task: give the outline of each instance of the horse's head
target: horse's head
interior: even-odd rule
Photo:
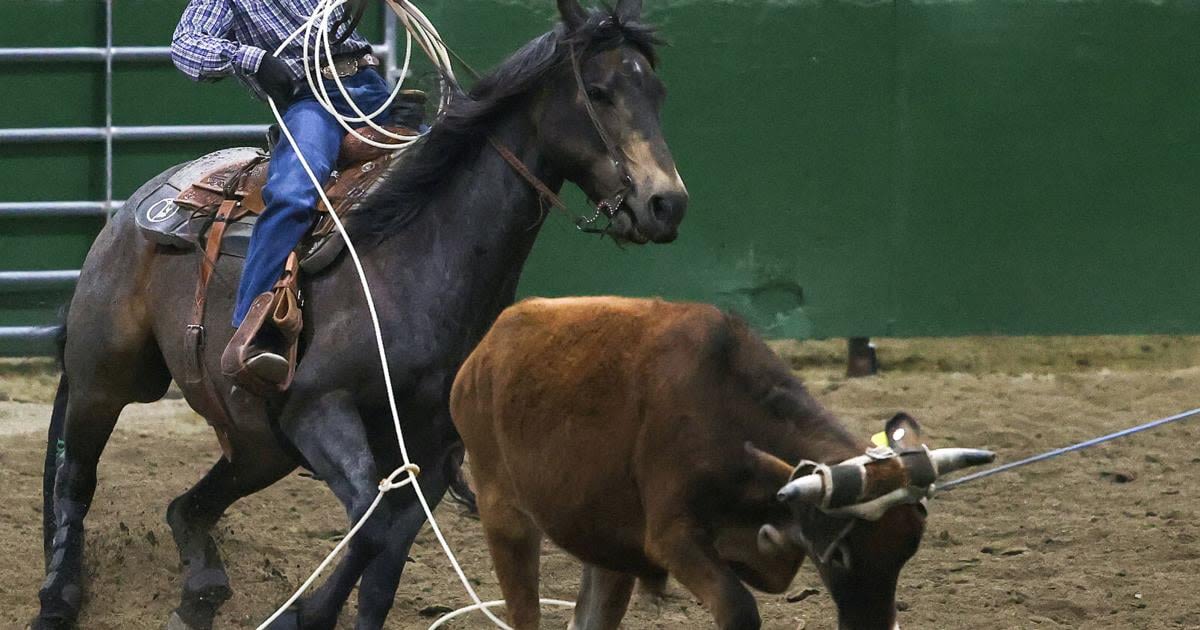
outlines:
[[[554,34],[559,62],[544,85],[532,110],[543,151],[563,177],[579,186],[612,222],[606,231],[613,237],[638,243],[674,241],[688,204],[688,195],[662,133],[659,115],[667,92],[656,72],[655,37],[652,29],[639,22],[642,0],[621,0],[613,11],[585,10],[577,0],[557,0],[563,23]]]

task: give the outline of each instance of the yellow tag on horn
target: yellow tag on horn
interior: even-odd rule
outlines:
[[[889,447],[889,442],[886,433],[881,431],[875,434],[871,437],[871,442],[875,445],[881,447]]]

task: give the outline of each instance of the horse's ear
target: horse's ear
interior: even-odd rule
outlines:
[[[643,10],[643,0],[619,0],[616,10],[618,17],[625,21],[634,21],[640,18]]]
[[[572,31],[586,22],[587,16],[586,12],[583,8],[578,0],[557,0],[557,4],[560,15],[568,31]]]

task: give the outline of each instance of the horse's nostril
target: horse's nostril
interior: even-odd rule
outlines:
[[[675,225],[681,222],[687,208],[688,198],[686,194],[673,192],[653,195],[650,200],[651,212],[656,220],[667,225]]]

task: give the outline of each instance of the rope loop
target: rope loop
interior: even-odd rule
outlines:
[[[419,466],[410,462],[397,469],[379,483],[378,489],[382,494],[398,488],[406,486],[412,483],[421,471]],[[396,479],[402,475],[407,475],[407,477],[401,481],[397,482]]]

